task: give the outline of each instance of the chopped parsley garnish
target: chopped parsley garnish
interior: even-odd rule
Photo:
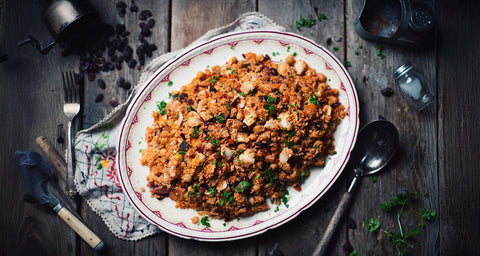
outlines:
[[[295,51],[292,55],[293,57],[297,56],[297,53]]]
[[[207,226],[205,227],[209,227],[211,226],[209,222],[209,217],[207,216],[203,216],[205,217],[202,217],[200,221],[202,225]]]
[[[271,116],[275,115],[275,105],[269,104],[265,104],[263,105],[264,109],[266,109],[268,114]]]
[[[276,103],[277,97],[271,97],[271,95],[268,95],[267,99],[267,103],[272,104]]]
[[[267,181],[268,181],[270,186],[277,180],[278,180],[278,174],[274,172],[274,170],[273,168],[269,168],[264,171],[263,170],[263,175]]]
[[[263,105],[264,109],[266,109],[268,114],[271,116],[275,115],[275,106],[277,99],[277,97],[271,97],[269,94],[266,100],[268,102]]]
[[[380,224],[379,220],[380,216],[376,217],[378,218],[372,218],[366,223],[367,229],[368,227],[369,232],[376,232],[380,228]]]
[[[239,94],[243,97],[244,96],[244,92],[240,92]]]
[[[169,80],[167,84],[168,86],[172,86],[173,85],[173,81]]]
[[[231,203],[234,202],[234,197],[232,193],[224,190],[221,192],[221,196],[222,198],[219,204],[221,205],[219,206],[223,206],[226,201],[229,207]]]
[[[318,149],[319,147],[319,145],[314,145],[313,147],[314,149]]]
[[[288,195],[289,195],[288,189],[287,191],[286,188],[282,194],[281,199],[282,203],[287,207],[285,208],[289,208],[289,204],[288,203],[289,199]]]
[[[237,73],[235,69],[231,71],[232,76],[233,75],[237,75]]]
[[[212,187],[211,187],[206,191],[209,193],[210,197],[213,197],[216,191],[216,189]]]
[[[322,20],[327,20],[327,16],[324,14],[320,13],[319,15],[318,13],[318,19],[321,23]]]
[[[348,67],[346,68],[351,67],[351,62],[347,60],[346,62],[345,60],[345,67]]]
[[[316,94],[312,94],[312,95],[309,100],[310,103],[317,105],[319,104],[318,97]]]
[[[241,163],[239,156],[240,158],[240,155],[246,150],[238,150],[237,152],[236,150],[236,155],[239,163],[240,161]]]
[[[380,57],[380,59],[384,59],[387,57],[382,53],[383,47],[383,45],[382,44],[378,44],[375,46],[376,50],[376,55]]]
[[[189,192],[187,196],[188,197],[195,195],[199,195],[200,196],[199,190],[199,186],[196,184],[192,186],[192,191]]]
[[[287,133],[287,137],[289,138],[294,136],[296,134],[295,129],[295,127],[292,123],[292,130]]]
[[[183,157],[185,155],[185,151],[181,150],[177,152],[179,153],[178,154],[182,155]]]
[[[246,181],[241,181],[237,186],[235,189],[236,192],[244,192],[245,190],[246,189],[251,185],[250,182]]]
[[[284,142],[285,144],[288,148],[292,148],[293,146],[293,142],[288,140],[288,138],[285,138]]]
[[[187,108],[188,111],[195,111],[195,110],[190,104]]]
[[[357,252],[356,250],[355,250],[351,252],[350,255],[351,256],[360,256]]]
[[[340,49],[337,47],[333,47],[334,52],[335,51],[338,51]]]
[[[290,50],[290,46],[287,46],[287,52],[291,51]]]
[[[210,141],[214,146],[218,146],[219,142],[217,139],[214,139]]]
[[[225,118],[223,117],[223,113],[221,113],[217,115],[216,120],[220,123],[225,123]]]
[[[199,127],[200,126],[194,126],[194,130],[192,134],[192,138],[198,138],[198,133],[200,132]]]
[[[420,214],[423,220],[426,221],[431,221],[433,217],[437,216],[436,215],[436,212],[434,210],[422,208],[420,210]]]
[[[374,176],[370,176],[369,178],[372,183],[374,183],[375,182],[377,178]]]
[[[303,183],[305,180],[308,174],[308,171],[306,170],[302,170],[304,171],[300,172],[300,183]]]
[[[209,82],[214,83],[216,82],[218,77],[216,76],[212,76],[211,81]]]
[[[165,115],[166,113],[165,106],[166,108],[167,104],[165,101],[160,101],[162,102],[157,102],[157,107],[159,111],[160,115]]]

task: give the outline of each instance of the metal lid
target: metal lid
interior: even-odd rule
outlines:
[[[434,21],[434,17],[433,13],[429,7],[425,5],[421,5],[416,7],[412,10],[411,18],[409,24],[412,30],[416,31],[417,32],[425,31],[429,29],[433,26]]]
[[[393,74],[395,79],[397,79],[401,76],[403,75],[414,67],[409,61],[398,68],[397,69]]]

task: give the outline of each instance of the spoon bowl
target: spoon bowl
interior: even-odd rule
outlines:
[[[399,140],[399,135],[397,129],[391,122],[384,120],[379,120],[369,123],[368,125],[361,129],[354,149],[352,153],[352,159],[353,163],[356,163],[355,170],[361,171],[360,175],[370,175],[378,172],[390,161],[397,149]]]

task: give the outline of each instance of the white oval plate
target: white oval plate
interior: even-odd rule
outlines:
[[[284,224],[312,205],[326,192],[340,175],[347,162],[356,139],[359,125],[359,106],[356,92],[352,80],[341,62],[325,49],[309,39],[290,33],[271,31],[246,31],[237,33],[222,35],[207,42],[191,47],[163,66],[150,78],[149,82],[132,100],[122,124],[118,147],[118,166],[122,188],[136,209],[148,220],[167,232],[180,237],[208,241],[222,241],[240,239],[256,235]],[[327,158],[326,165],[322,168],[313,168],[310,175],[302,186],[301,193],[289,187],[290,199],[287,207],[282,204],[276,212],[277,205],[271,205],[270,210],[226,223],[222,220],[210,219],[211,228],[198,224],[193,224],[191,218],[198,215],[195,210],[175,208],[175,202],[167,197],[161,201],[151,197],[146,180],[149,168],[140,164],[141,150],[147,147],[144,137],[147,126],[153,124],[152,111],[156,110],[156,102],[168,99],[169,93],[190,82],[198,72],[215,65],[223,65],[234,56],[242,60],[242,54],[248,52],[268,54],[273,61],[280,61],[290,54],[296,53],[296,58],[304,60],[317,71],[326,75],[330,86],[339,90],[339,99],[346,109],[347,114],[334,133],[336,154]],[[143,193],[140,188],[146,188]]]

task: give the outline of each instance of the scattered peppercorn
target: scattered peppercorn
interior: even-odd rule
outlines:
[[[392,95],[393,95],[393,89],[390,87],[386,87],[388,88],[385,88],[381,90],[381,94],[386,97],[388,97]]]
[[[130,11],[133,12],[138,12],[139,8],[138,7],[133,0],[132,3],[130,7]]]
[[[106,84],[105,83],[102,79],[98,79],[97,82],[98,87],[102,88],[100,89],[105,89],[106,88]]]
[[[104,97],[104,95],[102,94],[98,94],[95,99],[96,104],[97,103],[102,101]]]

